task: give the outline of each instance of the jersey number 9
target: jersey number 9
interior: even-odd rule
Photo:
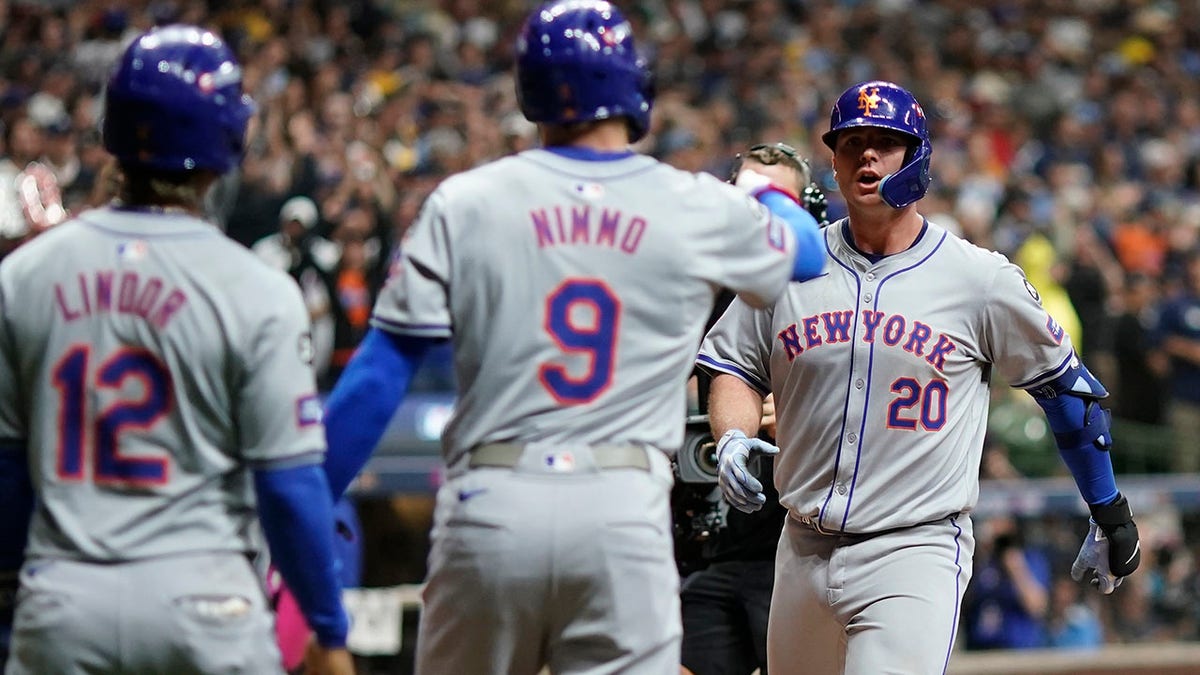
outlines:
[[[604,282],[597,279],[569,279],[549,295],[546,302],[544,327],[559,348],[568,354],[585,355],[588,360],[588,370],[580,376],[573,376],[565,365],[553,361],[542,363],[539,368],[539,381],[560,404],[569,405],[586,404],[596,399],[612,382],[615,352],[621,306],[620,302]]]

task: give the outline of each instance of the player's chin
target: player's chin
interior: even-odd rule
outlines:
[[[886,204],[878,192],[877,185],[867,188],[856,184],[848,198],[851,201],[860,208],[877,208]]]

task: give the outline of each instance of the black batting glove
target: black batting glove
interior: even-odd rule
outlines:
[[[1072,567],[1071,574],[1074,580],[1079,581],[1089,569],[1094,573],[1090,583],[1105,594],[1112,593],[1125,577],[1133,573],[1140,564],[1140,545],[1138,532],[1127,499],[1119,493],[1115,501],[1106,505],[1089,505],[1091,515],[1089,532]]]

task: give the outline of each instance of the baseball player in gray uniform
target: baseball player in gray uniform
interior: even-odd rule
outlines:
[[[1139,565],[1138,537],[1128,504],[1116,488],[1109,457],[1109,417],[1097,402],[1107,393],[1076,356],[1068,337],[1046,311],[1020,269],[998,254],[975,247],[923,218],[914,206],[928,188],[931,147],[923,111],[911,94],[895,84],[875,80],[850,87],[836,102],[824,141],[833,151],[833,169],[850,215],[824,230],[828,274],[792,287],[772,308],[756,309],[736,300],[704,340],[698,362],[716,372],[709,407],[714,434],[719,437],[719,481],[727,501],[743,510],[756,510],[763,501],[760,482],[745,468],[750,455],[775,454],[775,483],[789,515],[779,545],[768,635],[768,663],[772,675],[850,673],[858,675],[944,673],[956,633],[961,598],[970,577],[974,542],[970,514],[975,503],[992,373],[1031,393],[1046,412],[1063,457],[1092,513],[1092,525],[1072,572],[1077,579],[1091,569],[1094,583],[1107,594]],[[755,438],[763,396],[774,392],[779,448]]]
[[[452,339],[459,386],[457,407],[442,437],[448,477],[438,494],[415,666],[422,675],[535,675],[544,665],[557,675],[614,673],[660,675],[679,672],[681,628],[668,498],[672,480],[669,457],[683,442],[687,379],[718,287],[732,287],[754,306],[772,302],[792,279],[818,275],[823,259],[816,222],[800,205],[756,175],[743,182],[758,200],[712,176],[678,171],[629,149],[648,130],[652,93],[650,72],[635,48],[630,25],[615,7],[599,0],[566,0],[533,11],[517,39],[518,96],[525,117],[539,124],[542,146],[451,177],[430,196],[400,247],[401,258],[373,313],[373,327],[327,402],[328,471],[333,489],[342,490],[370,455],[427,344]]]
[[[239,163],[253,103],[242,91],[241,71],[231,51],[216,35],[196,27],[177,25],[144,33],[125,50],[106,89],[103,137],[125,174],[122,194],[110,206],[86,212],[25,244],[0,263],[0,454],[6,483],[24,476],[36,493],[36,503],[5,503],[5,519],[33,511],[20,581],[8,675],[89,674],[283,673],[263,586],[250,561],[256,508],[274,560],[295,593],[318,639],[309,652],[309,673],[352,673],[352,662],[344,647],[348,626],[335,573],[332,504],[323,468],[324,440],[310,359],[307,316],[296,285],[201,218],[203,196],[214,181]],[[4,561],[24,542],[10,535],[0,545]]]

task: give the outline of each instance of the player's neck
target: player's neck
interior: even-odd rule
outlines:
[[[919,235],[923,227],[924,219],[917,211],[914,205],[899,210],[888,208],[886,212],[879,211],[868,214],[850,214],[850,229],[856,247],[865,253],[876,255],[891,255],[908,249]]]
[[[210,172],[198,172],[185,175],[158,175],[151,173],[134,171],[127,174],[115,203],[119,207],[135,210],[191,214],[200,217],[204,215],[204,196],[217,177]]]
[[[542,125],[540,130],[543,147],[580,147],[605,152],[618,152],[628,150],[630,144],[627,124],[623,118],[619,118],[572,125]]]

